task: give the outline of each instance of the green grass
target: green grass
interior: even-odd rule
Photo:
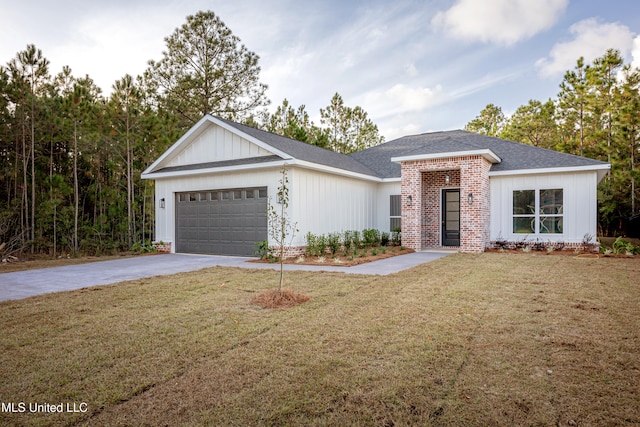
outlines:
[[[302,272],[287,272],[285,285],[312,296],[312,301],[287,310],[265,310],[249,303],[253,296],[277,285],[278,275],[272,271],[218,268],[0,303],[0,401],[5,402],[88,403],[88,412],[76,414],[0,414],[0,425],[512,425],[624,425],[640,423],[640,336],[638,325],[640,317],[640,263],[639,259],[593,258],[585,259],[563,256],[488,253],[480,255],[453,255],[402,273],[386,277]]]

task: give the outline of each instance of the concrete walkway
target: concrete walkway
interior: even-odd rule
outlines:
[[[205,255],[172,254],[158,255],[120,259],[57,267],[0,274],[0,301],[19,299],[41,294],[77,289],[92,286],[101,285],[142,278],[197,270],[214,266],[237,267],[256,269],[279,269],[279,264],[251,263],[252,258]],[[328,271],[358,274],[389,275],[440,258],[448,254],[447,252],[417,252],[350,267],[311,265],[285,264],[285,271]]]

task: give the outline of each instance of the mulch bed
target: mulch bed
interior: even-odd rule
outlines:
[[[346,256],[342,253],[332,256],[330,253],[323,257],[313,256],[304,256],[288,258],[283,262],[286,264],[317,265],[339,266],[348,267],[384,259],[414,252],[414,250],[408,248],[392,246],[387,248],[383,254],[379,247],[366,250],[365,256],[361,256],[365,250],[358,250],[355,256],[350,255]],[[277,260],[258,259],[250,262],[265,263],[271,263],[276,264],[280,262]],[[373,255],[371,249],[376,250],[377,254]]]

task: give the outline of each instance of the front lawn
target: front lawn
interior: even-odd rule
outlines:
[[[312,297],[308,303],[286,310],[265,310],[249,303],[254,295],[278,284],[276,271],[218,268],[0,303],[0,402],[0,425],[431,425],[623,425],[640,423],[640,263],[639,259],[552,257],[539,254],[486,254],[474,255],[455,254],[402,273],[384,277],[321,272],[286,272],[287,285]],[[46,404],[83,409],[87,412],[29,413],[30,404]],[[23,403],[26,411],[9,412]]]

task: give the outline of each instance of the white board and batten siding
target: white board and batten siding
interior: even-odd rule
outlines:
[[[163,167],[178,166],[231,160],[267,156],[272,155],[272,153],[241,137],[221,127],[210,124],[205,130],[194,136],[190,143],[181,149],[173,156],[163,162]]]
[[[538,239],[545,242],[581,243],[586,233],[595,238],[597,231],[597,185],[598,181],[597,172],[593,171],[586,172],[534,174],[528,175],[494,176],[490,177],[491,220],[490,225],[490,238],[492,242],[500,237],[508,241],[516,242],[525,239],[530,242]],[[521,190],[544,190],[547,189],[563,189],[563,232],[559,234],[526,234],[513,233],[513,192]]]
[[[291,245],[296,246],[302,246],[306,244],[305,237],[308,232],[315,234],[339,233],[349,230],[360,230],[377,227],[377,183],[301,168],[294,168],[290,174],[291,215],[298,221],[299,232]]]

